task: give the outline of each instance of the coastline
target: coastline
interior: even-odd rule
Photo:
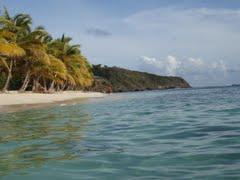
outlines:
[[[103,94],[105,93],[93,92],[73,91],[68,91],[58,92],[50,94],[34,93],[31,92],[19,93],[16,91],[10,91],[7,93],[0,93],[0,106],[4,106],[23,105],[46,104],[60,102],[72,100],[76,99],[93,98],[101,98],[107,95]]]

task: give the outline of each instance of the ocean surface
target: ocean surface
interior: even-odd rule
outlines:
[[[7,180],[45,180],[91,179],[104,180],[129,179],[133,180],[152,179],[240,179],[240,87],[223,87],[221,88],[200,88],[180,90],[169,90],[116,94],[100,99],[88,100],[76,103],[45,107],[9,113],[0,113],[0,179]]]

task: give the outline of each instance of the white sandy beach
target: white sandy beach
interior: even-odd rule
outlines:
[[[50,94],[30,93],[32,92],[20,93],[13,91],[11,91],[7,93],[0,93],[0,106],[20,105],[36,104],[47,103],[51,103],[65,101],[83,98],[98,98],[106,96],[104,95],[106,94],[95,92],[91,92],[73,91],[69,91],[59,92]]]

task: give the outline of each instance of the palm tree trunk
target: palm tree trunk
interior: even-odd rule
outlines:
[[[10,60],[10,64],[8,68],[8,74],[7,79],[4,86],[3,91],[4,92],[6,92],[8,89],[10,83],[11,77],[12,79],[12,74],[13,60]]]
[[[73,91],[73,85],[69,85],[67,90],[71,91],[72,89]]]
[[[47,92],[47,86],[46,79],[44,77],[43,80],[44,92]]]
[[[62,86],[61,91],[65,91],[64,90],[66,86],[66,83],[65,82]]]
[[[28,86],[30,79],[30,71],[28,71],[26,75],[22,86],[19,91],[22,92],[24,92]]]
[[[33,80],[33,85],[32,89],[33,93],[35,90],[37,92],[38,91],[39,83],[40,76],[36,78]]]
[[[34,77],[32,85],[32,91],[34,92],[36,89],[36,79]]]
[[[57,85],[57,91],[61,90],[60,89],[60,85]]]
[[[53,80],[48,90],[50,92],[54,90],[54,86],[55,82]]]

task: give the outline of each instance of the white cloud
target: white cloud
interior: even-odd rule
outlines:
[[[159,8],[141,11],[131,15],[131,16],[127,17],[124,21],[130,24],[135,25],[137,28],[162,27],[171,25],[175,26],[179,24],[181,28],[189,28],[193,23],[197,25],[198,23],[198,28],[204,24],[208,24],[209,22],[214,23],[213,26],[219,25],[221,24],[225,26],[227,22],[232,25],[236,22],[240,20],[240,9],[221,9],[199,8],[192,8],[188,9],[184,8],[165,7],[163,8]]]
[[[198,8],[184,8],[165,7],[161,8],[146,10],[135,13],[124,19],[127,25],[135,30],[137,32],[132,36],[143,40],[143,46],[146,46],[145,50],[145,54],[151,54],[158,57],[160,51],[162,55],[166,56],[168,54],[176,54],[182,57],[186,56],[191,57],[201,56],[205,59],[222,59],[222,57],[232,63],[237,61],[236,56],[238,53],[238,48],[240,45],[240,9],[220,9]]]
[[[146,57],[148,56],[143,56],[141,57],[142,61],[143,61],[147,64],[154,65],[152,66],[162,67],[162,63],[161,62],[156,60],[156,58]]]
[[[192,57],[184,59],[181,60],[174,56],[170,55],[163,60],[157,60],[157,58],[152,58],[145,56],[141,57],[141,63],[140,68],[141,70],[150,72],[162,75],[169,75],[173,76],[177,75],[178,76],[182,76],[188,80],[192,84],[196,86],[199,86],[198,82],[195,81],[205,81],[205,83],[211,82],[215,81],[215,82],[219,83],[219,80],[223,80],[227,78],[228,74],[228,68],[226,64],[221,60],[208,63],[199,58],[192,58]]]
[[[190,61],[188,62],[194,65],[199,67],[204,65],[203,61],[199,58],[196,59],[191,57],[187,60]]]
[[[177,60],[174,56],[168,55],[170,56],[167,56],[166,60],[162,61],[158,61],[156,58],[146,57],[148,56],[143,56],[141,59],[143,62],[144,63],[149,66],[152,66],[157,69],[161,70],[164,74],[164,75],[168,75],[172,76],[176,75],[176,70],[181,66],[181,62]]]
[[[166,67],[167,75],[172,75],[172,76],[176,75],[176,70],[180,67],[182,63],[180,61],[176,61],[178,60],[173,56],[168,56],[166,62],[167,62]]]

